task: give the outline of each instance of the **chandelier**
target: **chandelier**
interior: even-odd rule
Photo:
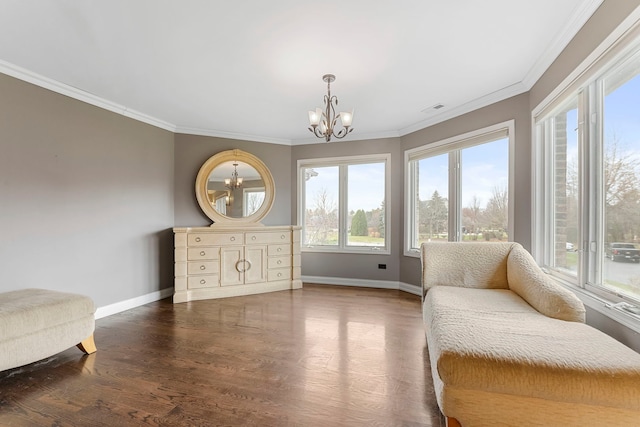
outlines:
[[[225,181],[225,187],[226,187],[232,190],[238,188],[242,187],[243,182],[243,178],[238,176],[237,169],[238,164],[236,161],[234,164],[233,162],[234,169],[233,174],[232,172],[231,178],[225,178],[224,183]]]
[[[326,142],[330,142],[332,136],[341,139],[354,130],[351,126],[353,115],[353,110],[350,112],[341,112],[336,115],[336,108],[338,104],[338,100],[336,96],[331,96],[330,87],[331,82],[335,81],[335,75],[329,74],[325,74],[322,79],[327,83],[327,95],[324,96],[324,112],[320,107],[313,111],[309,111],[309,118],[310,126],[309,130],[318,138],[324,138]],[[343,127],[339,130],[336,130],[336,125],[339,118]]]

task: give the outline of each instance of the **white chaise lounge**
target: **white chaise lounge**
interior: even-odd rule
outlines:
[[[93,302],[89,297],[75,294],[39,289],[25,289],[15,291],[0,293],[0,371],[28,364],[49,357],[76,345],[87,355],[96,351],[93,335],[95,326],[94,315],[95,310]]]
[[[607,335],[585,324],[585,309],[580,300],[571,292],[547,277],[524,248],[516,243],[427,243],[422,246],[423,313],[433,378],[438,404],[449,426],[519,426],[625,426],[640,425],[640,355]]]

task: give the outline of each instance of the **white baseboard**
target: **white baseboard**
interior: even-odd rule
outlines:
[[[409,293],[414,295],[421,296],[421,287],[419,286],[414,285],[402,282],[399,282],[399,290]]]
[[[345,278],[318,276],[302,276],[302,281],[306,283],[312,283],[332,285],[375,288],[384,289],[394,289],[399,290],[416,295],[420,296],[420,287],[403,282]],[[158,291],[98,308],[95,313],[95,318],[98,319],[110,316],[125,311],[153,302],[172,296],[174,292],[174,288],[170,287]]]
[[[170,287],[158,291],[137,297],[101,307],[98,307],[95,313],[95,319],[98,319],[106,317],[131,309],[153,302],[166,298],[174,294],[174,287]]]
[[[399,290],[416,295],[420,296],[420,287],[402,282],[365,279],[342,278],[338,277],[314,276],[309,276],[303,275],[301,278],[304,283],[322,284],[344,286],[363,287],[383,289],[394,289]]]

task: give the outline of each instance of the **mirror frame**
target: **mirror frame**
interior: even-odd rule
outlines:
[[[213,225],[260,225],[259,222],[268,214],[272,207],[275,199],[275,187],[273,177],[265,164],[257,157],[247,152],[238,149],[234,149],[218,153],[209,158],[202,166],[199,171],[195,183],[195,191],[197,200],[200,207],[207,217],[214,221]],[[212,171],[218,166],[229,161],[237,161],[246,163],[254,168],[260,175],[264,183],[265,191],[265,197],[263,203],[257,211],[247,217],[237,218],[229,217],[218,212],[209,201],[207,195],[207,182]]]

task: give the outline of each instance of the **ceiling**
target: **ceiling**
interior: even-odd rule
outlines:
[[[208,0],[66,0],[46,1],[0,0],[0,71],[120,113],[175,132],[217,136],[294,145],[319,141],[308,130],[307,111],[321,106],[326,87],[321,76],[330,72],[338,77],[331,87],[343,110],[355,109],[352,133],[346,140],[401,136],[443,120],[529,90],[603,0],[380,0],[318,1],[290,0],[254,0],[232,1]],[[444,108],[433,110],[435,104],[444,104]]]

